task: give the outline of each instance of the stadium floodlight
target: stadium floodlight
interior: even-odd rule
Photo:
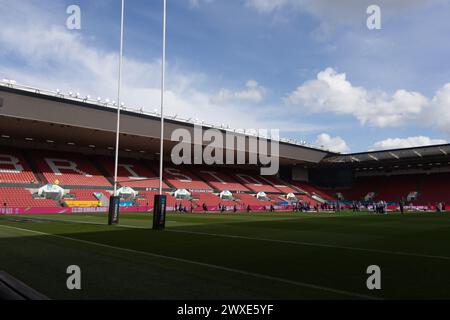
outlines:
[[[101,97],[97,97],[97,102],[100,103],[102,99]]]

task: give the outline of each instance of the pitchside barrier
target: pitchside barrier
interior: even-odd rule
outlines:
[[[0,300],[49,300],[49,298],[33,289],[29,287],[22,282],[14,278],[8,274],[0,270]]]
[[[57,207],[41,208],[2,208],[0,210],[0,215],[9,215],[32,214],[40,215],[49,214],[66,214],[89,213],[108,213],[109,207],[67,207],[61,208]],[[126,207],[120,207],[120,213],[149,213],[154,211],[153,206],[124,206]],[[257,206],[253,205],[249,207],[253,211],[269,211],[271,206]],[[274,206],[274,210],[279,211],[287,211],[292,210],[292,206]],[[215,206],[207,206],[207,212],[217,212],[221,211],[219,205]],[[236,206],[236,210],[239,212],[245,212],[247,208],[246,206]],[[202,205],[197,207],[193,208],[192,212],[204,212]],[[166,207],[167,212],[176,212],[175,207],[171,206]],[[234,206],[225,206],[226,212],[231,212],[234,210]],[[185,208],[190,212],[190,207]]]

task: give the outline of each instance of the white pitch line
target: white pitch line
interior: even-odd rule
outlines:
[[[0,227],[42,235],[49,236],[62,239],[87,244],[130,253],[143,255],[158,258],[200,266],[227,272],[234,273],[267,280],[284,283],[286,284],[313,289],[357,298],[375,300],[382,300],[379,298],[367,295],[318,285],[295,281],[267,275],[240,270],[212,264],[206,263],[180,258],[173,257],[154,253],[125,248],[113,246],[95,242],[52,234],[33,230],[7,226],[0,224]]]
[[[253,237],[237,235],[220,234],[181,230],[176,230],[166,229],[167,232],[182,233],[199,235],[219,237],[235,239],[239,239],[257,241],[279,243],[297,245],[317,247],[335,249],[348,250],[364,252],[394,255],[433,259],[442,260],[450,260],[450,256],[429,255],[425,254],[404,252],[375,249],[354,247],[333,245],[316,243],[295,241]],[[77,223],[99,225],[104,225],[106,224],[84,221],[78,220],[50,219],[46,219],[50,221],[57,221],[73,223]],[[117,225],[117,227],[143,229],[147,229],[149,228],[131,225]]]
[[[348,250],[361,251],[376,253],[395,255],[408,256],[424,258],[428,258],[444,260],[450,260],[450,257],[446,256],[441,256],[413,253],[393,251],[374,249],[354,247],[332,245],[315,243],[284,240],[252,237],[236,235],[217,234],[192,231],[180,230],[166,230],[170,232],[181,233],[196,234],[201,235],[221,237],[242,239],[258,241],[271,242],[298,245],[319,247]]]

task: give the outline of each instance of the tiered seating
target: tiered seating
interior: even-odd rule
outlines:
[[[58,181],[60,185],[73,185],[96,186],[108,186],[112,185],[108,181],[95,167],[88,159],[81,155],[77,154],[67,153],[47,152],[43,153],[35,152],[34,157],[35,162],[49,183],[54,183]]]
[[[198,190],[211,190],[213,189],[209,186],[201,179],[184,167],[165,166],[164,171],[164,180],[177,189]]]
[[[277,193],[281,192],[268,182],[260,177],[257,173],[253,172],[235,171],[230,174],[239,181],[247,188],[253,191],[258,192],[265,192]]]
[[[303,181],[292,181],[291,184],[312,195],[313,193],[328,201],[334,201],[335,199],[330,195],[324,191],[314,186],[307,182]]]
[[[445,202],[448,206],[450,203],[450,173],[440,173],[438,174],[431,174],[423,177],[423,183],[417,204],[418,203],[423,205],[434,204],[437,202]]]
[[[265,200],[258,200],[256,197],[256,196],[249,194],[238,194],[234,196],[242,205],[247,206],[247,205],[254,206],[269,206],[273,203],[271,201]]]
[[[30,191],[26,189],[20,188],[0,188],[0,207],[7,207],[12,208],[16,207],[18,208],[41,207],[58,207],[59,205],[54,200],[46,199],[34,199]]]
[[[94,189],[71,189],[69,193],[70,194],[74,196],[73,200],[82,201],[95,201],[99,200],[95,197],[94,193],[101,193],[107,197],[109,198],[110,194],[111,195],[108,191],[104,190]]]
[[[29,166],[19,150],[13,149],[0,148],[0,183],[37,183],[37,180]]]
[[[341,189],[335,190],[335,192],[339,192],[343,195],[345,200],[352,201],[362,201],[368,193],[372,192],[376,192],[379,190],[379,186],[382,184],[384,177],[379,177],[376,176],[372,177],[360,177],[355,180],[351,188]]]
[[[312,206],[313,206],[319,203],[317,201],[313,199],[308,196],[304,195],[296,195],[296,197],[300,202],[310,204]]]
[[[212,193],[193,193],[192,196],[197,199],[197,204],[202,207],[203,203],[204,203],[209,206],[213,206],[224,205],[234,205],[236,201],[230,200],[226,200],[222,199],[218,196]]]
[[[131,159],[119,158],[118,175],[118,180],[121,186],[137,187],[148,188],[159,188],[159,177],[153,172],[138,161]],[[96,157],[97,161],[105,168],[108,173],[112,182],[114,179],[114,162],[112,158],[104,157]],[[163,188],[168,188],[167,184],[163,184]]]
[[[216,190],[225,191],[225,190],[232,191],[251,191],[230,176],[218,170],[215,170],[211,168],[205,168],[196,171],[197,174],[205,181]]]
[[[359,177],[355,180],[351,188],[337,190],[335,191],[343,194],[345,200],[352,201],[362,201],[368,193],[372,192],[375,193],[373,200],[377,201],[382,200],[389,202],[397,202],[406,198],[409,193],[415,191],[420,191],[420,181],[423,180],[424,175],[415,175],[374,176]]]
[[[395,176],[384,177],[383,181],[379,185],[378,189],[376,193],[375,200],[382,200],[390,202],[397,202],[402,199],[406,199],[407,196],[410,192],[419,190],[419,180],[422,178],[421,175],[399,175]]]
[[[277,189],[284,194],[295,193],[299,192],[298,190],[293,188],[293,187],[288,186],[287,184],[277,177],[275,176],[260,176],[261,179],[265,180],[271,184]]]

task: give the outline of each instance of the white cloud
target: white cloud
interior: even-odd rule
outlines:
[[[201,4],[202,3],[210,3],[214,0],[189,0],[189,3],[191,7],[193,7],[198,8]]]
[[[292,4],[292,1],[288,0],[247,0],[246,3],[247,6],[256,9],[257,11],[266,13],[275,11],[280,9],[284,7],[289,4]]]
[[[319,72],[316,79],[305,82],[284,99],[285,104],[301,112],[316,113],[331,113],[339,115],[351,115],[357,119],[361,125],[368,125],[378,127],[393,127],[413,124],[435,128],[450,134],[450,82],[438,90],[435,96],[431,100],[420,93],[401,89],[391,94],[381,91],[371,91],[361,87],[353,86],[347,79],[345,73],[337,73],[333,68],[327,68],[326,70]]]
[[[83,95],[99,96],[105,99],[116,100],[118,64],[118,53],[98,48],[83,33],[69,32],[63,25],[52,25],[51,21],[57,20],[52,12],[46,11],[30,1],[7,2],[0,0],[0,4],[8,3],[10,14],[4,17],[3,26],[0,30],[0,77],[13,79],[20,83],[46,89],[79,92]],[[249,112],[249,104],[263,101],[266,90],[253,80],[248,81],[245,90],[234,92],[224,88],[218,95],[205,88],[209,83],[207,75],[190,70],[186,70],[168,61],[167,74],[166,109],[167,115],[177,115],[181,117],[202,120],[208,123],[229,125],[234,128],[280,128],[293,131],[304,132],[317,130],[317,126],[297,123],[294,118],[292,121],[278,120],[270,116],[273,108],[266,106],[258,106],[258,112]],[[127,106],[141,107],[148,111],[160,108],[160,60],[141,61],[125,56],[124,62],[123,99]],[[322,125],[319,130],[324,130]]]
[[[415,136],[417,137],[399,138],[390,138],[377,142],[369,148],[369,151],[379,150],[394,149],[407,148],[424,146],[433,145],[446,144],[448,141],[441,139],[432,139],[428,137],[422,136]]]
[[[260,86],[255,80],[250,80],[246,82],[246,89],[241,91],[231,91],[227,89],[221,89],[218,94],[211,98],[211,102],[221,105],[231,103],[247,102],[252,103],[258,103],[263,101],[265,96],[266,91],[264,87]]]
[[[373,0],[341,0],[337,1],[323,0],[246,0],[246,5],[262,13],[269,13],[285,9],[294,9],[312,14],[325,20],[338,20],[342,22],[351,18],[362,18],[366,17],[366,10],[369,5],[373,4]],[[423,0],[378,0],[376,4],[382,8],[383,14],[390,14],[412,7],[425,4]],[[431,0],[427,3],[438,3],[444,0]]]
[[[306,13],[318,19],[319,23],[317,29],[313,30],[311,34],[312,38],[318,41],[324,41],[329,38],[335,33],[339,26],[353,26],[357,30],[361,30],[361,26],[365,24],[368,16],[366,12],[369,5],[378,4],[381,9],[383,23],[388,20],[401,14],[408,13],[407,9],[423,6],[431,5],[443,2],[447,0],[430,0],[426,1],[420,0],[377,0],[375,4],[373,0],[293,0],[246,0],[246,6],[253,9],[262,14],[273,14],[278,20],[280,15],[292,13]]]
[[[319,135],[318,135],[314,143],[316,145],[324,148],[334,152],[342,153],[346,153],[350,151],[350,149],[347,144],[345,140],[338,136],[336,137],[331,137],[329,134],[323,133]]]
[[[431,112],[425,113],[420,121],[422,121],[431,127],[437,128],[449,134],[450,134],[450,83],[448,83],[439,89],[431,101]]]

